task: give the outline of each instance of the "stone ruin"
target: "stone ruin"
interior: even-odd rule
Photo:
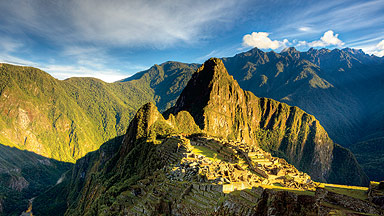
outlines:
[[[180,163],[170,167],[167,176],[170,180],[177,181],[196,181],[202,183],[210,183],[216,185],[221,185],[222,189],[226,193],[247,188],[257,187],[261,185],[279,186],[302,190],[315,190],[315,184],[307,174],[299,171],[292,165],[288,164],[284,159],[272,157],[270,153],[264,151],[256,146],[250,146],[244,143],[222,140],[222,139],[202,137],[195,137],[190,140],[183,137],[178,137],[182,142],[178,143],[179,147],[185,150]],[[192,151],[195,146],[203,146],[217,153],[223,160],[212,160],[202,154],[198,154]]]

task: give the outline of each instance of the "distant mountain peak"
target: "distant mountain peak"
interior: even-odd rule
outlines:
[[[342,50],[342,51],[347,52],[352,54],[365,55],[367,54],[361,49],[349,48],[345,48],[343,49]]]
[[[263,55],[266,53],[260,49],[256,47],[254,48],[253,48],[245,52],[238,54],[236,55],[245,56],[254,56]]]
[[[281,52],[282,53],[297,53],[300,51],[297,51],[295,47],[288,47],[284,48]]]

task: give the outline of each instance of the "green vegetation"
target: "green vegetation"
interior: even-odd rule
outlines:
[[[348,215],[368,215],[372,216],[375,214],[366,214],[359,212],[353,211],[346,208],[341,207],[330,203],[324,202],[321,204],[326,207],[328,207],[332,209],[329,213],[329,215],[341,216]]]
[[[0,142],[9,146],[32,151],[47,157],[63,161],[74,162],[89,152],[98,149],[101,144],[117,136],[124,134],[129,122],[138,108],[149,101],[155,101],[164,109],[172,104],[197,66],[193,64],[189,65],[175,62],[168,62],[159,66],[155,66],[147,71],[142,72],[128,79],[114,83],[106,83],[100,80],[92,78],[72,78],[62,81],[57,80],[41,70],[29,67],[15,66],[3,63],[0,68],[0,122]]]
[[[297,106],[316,117],[334,141],[345,147],[350,147],[357,156],[358,161],[371,180],[383,180],[384,172],[376,167],[383,167],[383,154],[376,150],[379,145],[375,143],[384,136],[384,128],[382,123],[384,119],[384,104],[382,99],[384,95],[383,86],[384,77],[382,71],[384,60],[375,56],[370,56],[359,50],[346,48],[341,50],[337,49],[332,50],[324,49],[311,49],[306,52],[300,52],[292,48],[279,54],[272,52],[264,52],[256,48],[249,51],[227,58],[222,59],[228,71],[239,83],[242,88],[253,92],[256,96],[270,98],[287,103],[292,106]]]
[[[128,82],[136,82],[141,83],[146,86],[150,87],[155,94],[154,101],[159,108],[159,111],[162,112],[173,106],[177,99],[180,94],[193,74],[199,66],[199,64],[188,64],[177,62],[172,61],[168,61],[160,65],[155,65],[149,69],[138,73],[126,79],[119,81],[123,83]]]
[[[315,195],[315,191],[311,191],[295,189],[292,188],[282,187],[278,185],[274,186],[266,185],[264,185],[261,187],[271,189],[275,191],[285,191],[292,192],[299,195],[306,195],[313,196]]]
[[[211,160],[214,161],[220,161],[225,159],[220,155],[216,154],[218,153],[206,147],[202,146],[195,146],[192,151],[193,152],[204,155],[205,156]]]
[[[35,152],[44,156],[63,161],[74,162],[89,152],[98,149],[101,144],[117,136],[124,134],[128,124],[134,113],[140,106],[153,98],[149,88],[137,82],[133,84],[129,82],[125,83],[107,83],[91,78],[73,78],[62,81],[57,80],[46,73],[37,69],[29,67],[14,66],[3,63],[0,72],[0,85],[2,90],[0,97],[0,128],[2,132],[0,138],[7,145]]]
[[[367,197],[368,192],[368,188],[366,187],[351,186],[343,185],[327,184],[321,183],[320,186],[332,192],[345,195],[359,199],[363,200],[367,200],[368,196]]]

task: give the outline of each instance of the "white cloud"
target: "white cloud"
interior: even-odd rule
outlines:
[[[308,46],[308,42],[304,41],[297,41],[299,42],[295,45],[299,47],[304,46]]]
[[[275,40],[271,40],[269,37],[269,33],[265,32],[253,32],[252,34],[248,34],[244,35],[243,40],[243,46],[248,47],[256,47],[260,49],[273,49],[273,50],[286,47],[289,43],[289,42],[286,38],[282,41]]]
[[[345,44],[338,38],[339,34],[333,34],[335,33],[331,30],[330,30],[326,32],[325,32],[323,36],[322,38],[321,36],[321,42],[322,40],[325,44],[330,45],[334,45],[341,46]]]
[[[383,57],[384,55],[384,50],[380,50],[382,51],[376,51],[371,54],[378,56],[379,57]]]
[[[107,56],[106,50],[100,47],[86,46],[88,47],[82,46],[68,46],[64,48],[64,49],[61,53],[61,55],[65,57],[69,57],[71,59],[76,62],[77,65],[82,66],[94,68],[101,69],[105,68],[105,65],[115,60],[108,55]]]
[[[383,57],[384,55],[384,40],[381,40],[378,44],[371,46],[366,47],[362,47],[363,51],[369,54],[371,54],[375,55],[379,57]]]
[[[115,70],[108,69],[100,70],[96,70],[85,67],[79,66],[56,65],[55,65],[48,65],[48,66],[40,68],[41,69],[48,72],[54,77],[61,80],[72,77],[91,77],[100,79],[106,82],[113,82],[128,77],[127,75]]]
[[[382,50],[384,50],[384,40],[383,40],[376,45],[377,49]]]
[[[309,46],[316,47],[321,47],[333,45],[334,46],[342,46],[346,43],[343,42],[338,38],[339,34],[333,34],[335,33],[331,30],[326,31],[328,32],[323,33],[325,34],[320,38],[320,40],[315,41],[308,43]]]
[[[92,77],[100,79],[106,82],[113,82],[130,76],[118,70],[114,70],[103,66],[98,65],[94,66],[90,61],[88,65],[84,64],[84,65],[79,64],[71,66],[65,65],[47,65],[43,63],[39,63],[27,60],[14,56],[8,54],[0,53],[0,63],[7,63],[15,65],[28,66],[35,67],[47,72],[54,77],[61,80],[72,77]],[[136,69],[138,71],[143,70],[147,67],[137,66],[132,66],[132,69]]]
[[[303,27],[299,27],[298,30],[304,32],[311,32],[312,30],[312,28],[304,26]]]

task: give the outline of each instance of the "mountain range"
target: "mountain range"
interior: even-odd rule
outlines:
[[[375,151],[377,142],[384,139],[384,127],[382,123],[384,119],[384,103],[381,99],[384,95],[384,78],[383,74],[384,58],[366,54],[363,51],[349,48],[332,50],[326,49],[310,49],[306,52],[300,52],[292,47],[284,50],[280,53],[270,52],[264,52],[257,48],[226,58],[222,58],[228,73],[234,77],[243,89],[250,91],[259,97],[271,98],[300,108],[316,117],[328,133],[331,139],[343,146],[353,150],[363,168],[372,180],[381,180],[384,176],[381,170],[373,168],[383,166],[382,154]],[[168,76],[168,71],[164,70],[164,75],[157,76],[154,72],[156,66],[139,74],[151,74],[156,79]],[[362,142],[366,146],[363,151],[359,151]],[[159,106],[159,109],[163,111],[165,107]],[[174,62],[168,62],[161,65],[166,65]],[[179,96],[174,94],[173,100]],[[379,155],[373,158],[369,155]],[[176,85],[171,85],[173,89]]]
[[[202,215],[207,214],[241,214],[250,215],[270,211],[271,206],[263,203],[281,197],[293,196],[296,201],[289,202],[293,209],[275,209],[275,213],[310,214],[326,213],[341,208],[350,208],[355,205],[366,205],[358,210],[354,206],[352,212],[381,213],[378,207],[368,202],[352,198],[338,197],[325,189],[316,189],[316,193],[325,195],[320,200],[332,199],[336,206],[331,207],[315,202],[315,184],[307,175],[288,164],[290,162],[320,181],[347,181],[351,184],[367,184],[367,179],[351,153],[333,143],[315,118],[296,107],[291,107],[286,104],[269,99],[259,98],[248,92],[241,89],[236,81],[227,72],[221,59],[211,58],[195,72],[173,107],[161,114],[153,103],[147,103],[139,109],[130,124],[121,142],[104,144],[99,150],[88,154],[77,162],[73,169],[66,173],[63,181],[45,192],[34,201],[34,212],[43,215],[57,214],[57,209],[65,210],[65,215],[114,215],[118,214],[137,215],[160,214]],[[261,187],[255,191],[253,185],[261,185],[273,187],[291,187],[306,194],[297,195],[296,193],[276,194]],[[278,152],[289,161],[272,157],[267,151]],[[235,194],[236,188],[243,190],[249,187],[253,188],[248,192]],[[347,207],[341,202],[344,198],[350,201]],[[306,199],[305,205],[299,202]],[[324,206],[314,208],[315,205]]]
[[[197,134],[256,145],[273,156],[283,158],[299,170],[307,173],[316,181],[355,185],[368,185],[367,174],[371,180],[383,180],[384,173],[378,168],[384,166],[382,146],[384,138],[384,103],[381,99],[384,94],[383,58],[367,55],[360,50],[350,49],[312,49],[302,53],[290,47],[279,53],[262,51],[256,48],[229,58],[211,59],[203,65],[174,62],[166,62],[114,83],[107,83],[94,78],[72,78],[61,81],[36,68],[0,64],[0,144],[31,152],[10,148],[14,155],[32,154],[24,159],[38,157],[34,152],[44,157],[31,160],[31,170],[52,172],[51,178],[41,180],[32,178],[27,174],[11,174],[25,178],[28,185],[40,185],[42,181],[49,182],[38,191],[30,192],[28,188],[17,190],[9,186],[19,183],[20,177],[7,177],[8,181],[1,182],[1,203],[8,206],[19,205],[47,188],[53,187],[34,201],[34,210],[45,212],[61,208],[70,215],[71,210],[84,212],[85,199],[90,199],[88,192],[84,192],[85,188],[97,187],[97,193],[103,193],[119,181],[124,181],[131,187],[133,179],[138,178],[126,171],[116,171],[111,166],[118,160],[125,160],[122,152],[127,144],[127,137],[146,137],[166,137],[172,134]],[[135,111],[151,100],[166,117],[152,135],[138,135],[142,130],[137,128],[132,132],[126,130],[130,121],[135,122]],[[7,146],[0,150],[2,160],[7,161]],[[143,156],[143,161],[128,169],[139,170],[148,156]],[[5,162],[3,170],[13,170],[15,166]],[[50,207],[42,211],[39,205],[51,201]],[[61,184],[54,186],[63,173],[68,170]],[[164,163],[148,167],[149,173],[155,170]],[[362,171],[352,152],[343,147],[351,148],[362,167]],[[99,176],[95,184],[89,176]],[[131,154],[132,148],[127,148],[123,154]],[[53,166],[38,162],[50,160]],[[146,178],[148,173],[139,174],[139,178]],[[24,164],[19,164],[16,169],[23,170]],[[99,180],[108,181],[107,185],[101,184]],[[67,205],[66,200],[73,200],[73,204]],[[59,193],[62,197],[56,197],[51,194]],[[74,166],[60,161],[76,163]],[[121,176],[111,175],[112,170]],[[14,194],[6,199],[6,194]],[[169,129],[163,125],[172,125]]]

